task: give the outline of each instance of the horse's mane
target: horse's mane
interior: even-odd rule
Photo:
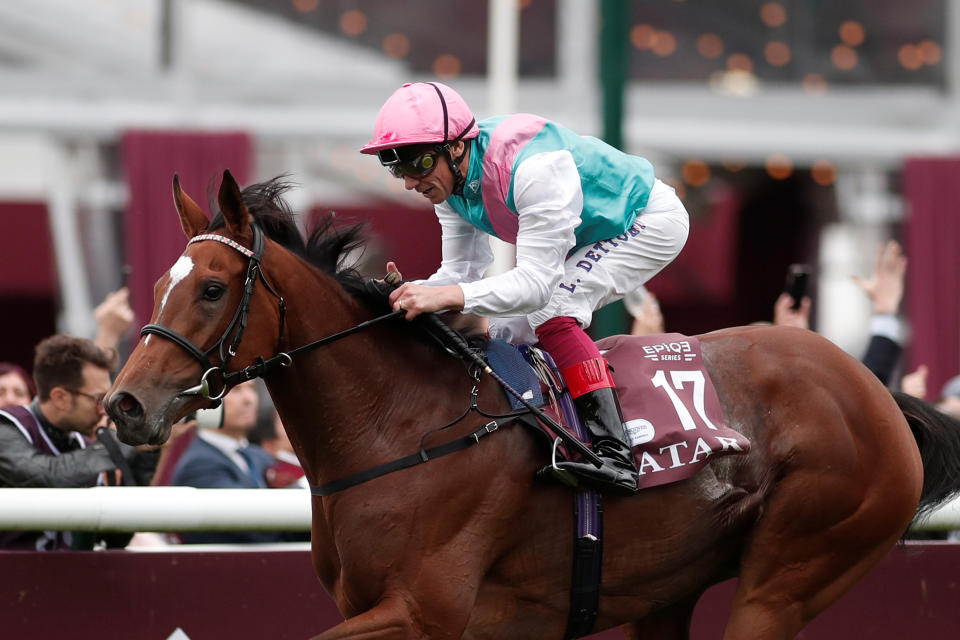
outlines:
[[[374,309],[381,310],[385,305],[385,300],[368,289],[358,267],[367,240],[366,227],[362,222],[348,225],[336,225],[336,217],[332,212],[322,216],[314,222],[305,239],[296,223],[293,212],[282,196],[295,185],[282,176],[278,176],[267,181],[250,185],[241,191],[243,201],[257,224],[266,236],[330,276],[354,297]],[[211,230],[224,226],[223,214],[218,212],[211,223]]]
[[[241,196],[246,207],[266,236],[331,277],[353,297],[375,314],[384,314],[390,311],[387,298],[374,287],[369,287],[358,266],[367,240],[366,226],[362,222],[339,226],[332,211],[313,223],[305,240],[296,222],[293,213],[283,197],[284,193],[294,186],[281,175],[267,181],[251,185],[242,190]],[[401,330],[436,348],[439,340],[433,337],[416,322],[396,322]],[[223,214],[219,211],[211,222],[210,229],[224,226]]]

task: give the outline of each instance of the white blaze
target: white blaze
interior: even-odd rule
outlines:
[[[161,300],[158,316],[159,319],[170,295],[174,287],[187,277],[192,270],[194,265],[191,258],[182,255],[169,270],[169,281],[168,286]],[[150,335],[145,339],[145,344],[149,343]]]

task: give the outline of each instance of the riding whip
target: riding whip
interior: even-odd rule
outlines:
[[[603,460],[578,438],[525,398],[489,366],[489,364],[468,345],[462,336],[451,328],[433,313],[426,313],[419,316],[433,329],[439,332],[456,351],[460,356],[477,365],[503,387],[505,391],[519,401],[523,406],[551,428],[565,444],[579,453],[587,460],[599,468],[603,466]],[[394,290],[402,283],[399,271],[389,271],[382,280]]]

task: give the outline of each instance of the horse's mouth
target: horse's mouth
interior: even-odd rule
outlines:
[[[116,426],[119,439],[124,442],[133,446],[145,444],[156,445],[163,445],[169,437],[171,426],[186,401],[178,396],[173,396],[157,411],[150,413],[134,394],[120,390],[109,396],[106,405],[107,413]]]

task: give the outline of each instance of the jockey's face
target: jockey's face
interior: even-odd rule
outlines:
[[[419,178],[403,175],[404,185],[407,190],[415,190],[435,205],[442,203],[451,195],[454,187],[455,180],[446,157],[441,154],[435,169],[425,177]],[[465,142],[461,141],[451,144],[451,155],[455,158],[464,153]],[[460,163],[462,172],[468,160],[466,156]]]

